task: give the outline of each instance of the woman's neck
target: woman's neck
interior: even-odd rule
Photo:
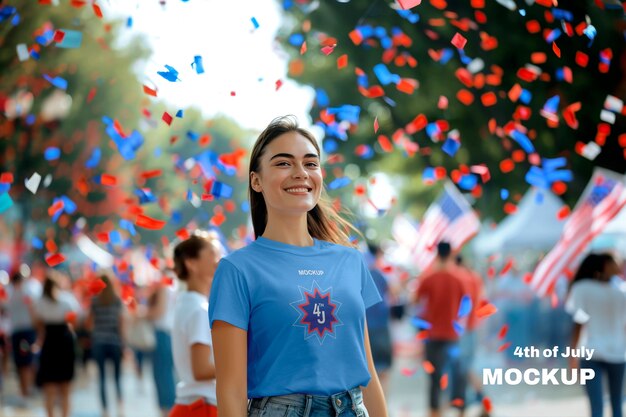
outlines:
[[[314,242],[308,231],[307,222],[307,215],[305,214],[295,217],[286,216],[279,218],[276,216],[268,216],[268,221],[264,231],[262,237],[283,243],[301,247],[312,246]]]

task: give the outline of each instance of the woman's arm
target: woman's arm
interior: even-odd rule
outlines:
[[[205,381],[213,379],[216,377],[215,366],[210,359],[212,354],[210,346],[199,343],[195,343],[190,347],[191,355],[191,362],[194,379],[197,381]]]
[[[362,389],[364,401],[366,407],[369,415],[379,417],[387,417],[387,407],[382,388],[375,369],[368,335],[367,324],[365,324],[364,342],[369,371],[371,378],[367,386]]]
[[[582,325],[578,323],[574,322],[574,326],[572,330],[572,333],[571,348],[574,349],[577,347],[580,336]],[[574,369],[578,367],[578,362],[577,358],[573,358],[571,355],[568,362],[571,368]]]
[[[215,363],[217,382],[217,392],[218,414],[222,416],[235,417],[247,417],[247,331],[220,320],[215,320],[213,324],[212,333],[215,355]]]

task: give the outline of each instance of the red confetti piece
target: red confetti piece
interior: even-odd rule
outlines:
[[[484,397],[482,401],[483,406],[486,412],[490,413],[492,411],[493,407],[492,408],[492,403],[489,397]]]
[[[404,367],[401,370],[401,374],[404,376],[409,377],[415,374],[416,370],[417,369],[413,369]]]
[[[567,190],[567,184],[563,182],[559,181],[553,183],[551,188],[554,193],[558,195],[563,195]]]
[[[463,104],[467,106],[471,105],[472,104],[474,100],[474,96],[470,91],[463,89],[462,89],[458,91],[456,96],[459,101]]]
[[[401,79],[401,80],[396,86],[397,90],[409,95],[413,94],[414,91],[417,85],[417,82],[413,80],[407,79]]]
[[[363,38],[359,31],[355,30],[352,30],[349,34],[349,36],[353,43],[358,46],[359,45],[362,43],[363,39]]]
[[[53,253],[55,254],[50,254],[46,256],[45,260],[48,265],[48,266],[53,267],[62,263],[65,261],[65,257],[62,254],[58,253]]]
[[[231,91],[230,94],[230,96],[234,96],[232,97],[236,96],[236,92],[235,91]]]
[[[307,46],[306,41],[304,41],[301,46],[300,50],[300,54],[303,55],[307,50]]]
[[[337,68],[340,69],[344,68],[347,66],[348,62],[348,58],[347,54],[344,54],[337,58]]]
[[[501,161],[499,165],[500,169],[503,173],[507,173],[513,171],[513,170],[515,166],[514,162],[510,159],[505,159]]]
[[[420,5],[422,0],[398,0],[398,3],[403,10],[408,10],[419,5]]]
[[[188,231],[184,227],[176,232],[176,236],[181,240],[187,240],[189,237],[190,236]]]
[[[460,398],[456,398],[451,401],[451,405],[455,407],[462,407],[464,404],[464,400]]]
[[[476,316],[479,318],[483,318],[488,317],[494,314],[498,311],[496,307],[493,304],[487,303],[485,305],[479,308],[476,312]]]
[[[51,217],[55,215],[56,213],[64,208],[64,204],[63,200],[59,200],[56,202],[48,208],[48,215]]]
[[[48,239],[45,244],[45,246],[48,252],[52,253],[56,253],[58,250],[58,248],[56,244],[53,240],[49,239]]]
[[[557,215],[557,219],[560,221],[561,221],[568,217],[570,213],[570,209],[569,206],[565,205],[558,211]]]
[[[275,82],[275,91],[278,91],[281,87],[283,84],[282,79],[281,81],[280,79]]]
[[[117,179],[115,176],[108,174],[102,174],[101,177],[101,184],[107,186],[116,186],[117,184]]]
[[[152,96],[157,97],[157,90],[155,89],[153,89],[145,85],[143,85],[143,90],[145,94]]]
[[[212,217],[210,221],[212,225],[219,227],[226,219],[225,215],[221,212],[218,212]]]
[[[495,105],[497,102],[497,98],[495,93],[493,92],[486,92],[488,93],[484,93],[481,97],[481,101],[483,105],[483,106],[488,107]]]
[[[6,183],[10,184],[13,183],[14,179],[13,173],[9,172],[2,172],[4,173],[0,174],[0,183]]]
[[[163,228],[166,223],[166,221],[157,220],[141,214],[139,214],[135,223],[136,226],[152,230],[159,230]]]
[[[504,212],[507,214],[514,214],[517,210],[518,209],[516,205],[512,203],[508,202],[504,204]]]
[[[448,104],[449,104],[447,97],[446,97],[442,95],[442,96],[439,97],[438,102],[438,108],[442,110],[444,110],[448,108]]]
[[[87,103],[89,103],[95,98],[97,91],[96,87],[92,87],[89,92],[87,98]]]
[[[385,136],[383,135],[379,135],[378,138],[378,142],[385,153],[386,152],[392,152],[393,150],[393,146],[389,139]]]
[[[464,49],[464,48],[467,43],[467,39],[463,36],[457,32],[452,39],[450,43],[459,49]]]
[[[552,44],[552,47],[553,51],[558,58],[561,58],[561,51],[560,49],[554,41]]]
[[[481,9],[485,7],[485,0],[471,0],[471,7],[477,9]]]
[[[173,120],[173,118],[169,113],[165,112],[164,112],[162,116],[162,120],[170,127]]]
[[[506,342],[498,348],[498,352],[502,352],[509,348],[511,346],[511,342]]]
[[[502,276],[508,273],[514,265],[514,259],[510,258],[507,262],[503,267],[499,274],[500,275]]]
[[[374,132],[377,133],[379,128],[379,125],[377,117],[375,117],[374,123],[373,128],[374,126]]]
[[[105,289],[107,285],[102,279],[98,278],[93,280],[89,283],[88,290],[88,291],[91,296],[95,296],[97,295]]]
[[[57,43],[58,43],[62,42],[65,36],[65,32],[60,30],[56,30],[54,34],[53,41]]]
[[[93,8],[94,13],[98,18],[102,18],[103,16],[101,9],[95,2],[92,6]]]
[[[427,374],[432,374],[435,370],[435,368],[431,362],[427,360],[426,360],[422,362],[422,366],[424,370]]]
[[[153,170],[144,171],[138,175],[142,178],[147,179],[157,177],[162,175],[162,170],[160,169],[157,169]]]
[[[337,45],[331,45],[333,46],[328,45],[321,48],[321,52],[325,54],[327,56],[331,54],[334,50],[336,46]]]
[[[76,323],[77,319],[77,313],[73,311],[70,311],[66,313],[64,318],[66,323],[71,324],[72,324]]]
[[[448,374],[446,373],[447,374],[443,374],[440,380],[440,387],[443,391],[444,390],[448,387]]]
[[[498,338],[500,339],[504,339],[505,338],[507,334],[509,329],[509,325],[508,324],[504,324],[500,329],[498,334]]]

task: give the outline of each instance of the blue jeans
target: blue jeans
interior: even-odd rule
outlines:
[[[92,347],[92,353],[98,367],[101,403],[103,409],[107,410],[106,387],[106,362],[108,358],[113,362],[114,370],[114,379],[117,397],[121,402],[122,398],[122,393],[120,383],[122,351],[121,345],[105,343],[99,343],[95,342]]]
[[[156,341],[155,349],[152,355],[153,371],[157,392],[158,402],[160,410],[168,410],[173,407],[175,400],[175,384],[173,371],[174,367],[170,334],[164,331],[155,329]]]
[[[603,417],[603,374],[606,373],[608,378],[610,400],[612,412],[612,417],[622,417],[622,394],[625,363],[611,363],[595,360],[580,360],[580,368],[589,368],[595,370],[595,377],[586,383],[585,387],[589,398],[591,409],[591,417]]]
[[[250,400],[248,411],[248,417],[343,417],[353,416],[360,417],[368,417],[369,415],[364,405],[361,389],[357,387],[350,390],[329,396],[310,395],[302,394],[294,394],[278,396],[258,398]]]
[[[455,341],[435,340],[427,340],[425,343],[425,358],[433,365],[434,369],[430,376],[429,399],[429,406],[431,410],[439,410],[440,406],[441,396],[442,391],[440,383],[442,377],[449,366],[458,363],[458,358],[460,354],[459,342]],[[459,398],[464,399],[465,395],[461,393],[466,388],[457,383],[455,386],[456,391],[452,393],[453,398]]]

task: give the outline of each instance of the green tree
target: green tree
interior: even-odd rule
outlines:
[[[562,19],[546,20],[552,9],[536,4],[512,12],[496,2],[464,2],[426,1],[409,11],[414,20],[395,11],[396,3],[387,1],[353,2],[285,2],[289,18],[279,38],[291,54],[291,78],[327,93],[329,104],[322,106],[318,101],[310,112],[315,121],[323,120],[327,109],[347,104],[360,106],[361,111],[359,125],[350,129],[347,141],[337,140],[337,153],[344,154],[346,163],[357,163],[367,172],[381,170],[405,177],[399,205],[402,210],[419,214],[430,204],[438,189],[422,184],[422,174],[425,167],[444,167],[449,174],[463,166],[486,164],[492,176],[482,189],[483,195],[474,205],[484,214],[496,218],[503,217],[502,204],[497,204],[501,188],[509,190],[512,196],[523,193],[528,186],[524,179],[530,165],[526,157],[509,173],[502,175],[498,164],[521,147],[509,136],[493,134],[488,127],[492,118],[500,129],[515,119],[526,128],[539,155],[546,158],[567,157],[567,168],[576,173],[563,198],[571,205],[575,202],[587,181],[594,163],[574,153],[576,141],[587,142],[595,137],[600,111],[607,94],[620,95],[624,89],[624,70],[619,63],[624,55],[622,10],[602,10],[590,2],[575,2],[564,5],[573,16],[572,28],[588,19],[598,32],[592,43],[586,35],[562,33],[556,40],[561,56],[557,57],[550,43],[541,38],[552,30],[564,31]],[[374,67],[382,63],[401,79],[414,79],[420,84],[411,95],[400,91],[391,83],[383,86],[384,96],[372,98],[359,93],[357,72],[361,69],[370,86],[381,85],[374,72]],[[623,169],[624,161],[616,140],[619,129],[617,125],[608,139],[605,151],[595,162],[616,170]],[[484,67],[466,77],[467,85],[463,84],[458,73],[469,66],[450,42],[457,32],[468,40],[463,53],[472,59],[479,58],[484,62]],[[418,144],[421,150],[409,157],[398,145],[390,154],[382,150],[376,136],[383,134],[391,140],[394,133]],[[444,121],[450,126],[439,138],[427,136],[425,128],[414,133],[406,128],[421,113],[429,122]],[[545,62],[535,60],[543,75],[533,81],[524,81],[517,76],[518,70],[532,63],[532,53],[545,53]],[[558,107],[559,127],[549,127],[540,111],[547,100],[556,95],[561,99]],[[563,119],[562,112],[566,106],[580,101],[582,108],[576,115],[580,125],[573,130]],[[453,157],[442,151],[445,139],[454,128],[459,132],[461,147]],[[532,93],[532,99],[527,106],[506,97],[515,83]],[[368,26],[384,35],[367,37],[355,43],[352,32],[360,26]],[[355,155],[354,149],[364,143],[377,151],[371,160],[363,160]],[[613,57],[608,72],[599,72],[600,52],[610,49]],[[475,100],[470,105],[462,104],[456,96],[461,89],[471,92]],[[576,63],[576,51],[587,53],[589,62],[585,69]],[[495,95],[496,105],[483,105],[480,96],[491,91]],[[573,83],[557,79],[557,72],[564,70],[572,73]],[[534,20],[540,25],[539,33],[530,34],[527,25]],[[338,58],[345,54],[349,63],[338,70]],[[320,48],[336,44],[329,56],[321,53]],[[437,107],[442,96],[449,100],[446,108]],[[519,117],[519,109],[531,111],[529,118]],[[299,41],[294,34],[307,42],[305,54]],[[448,61],[440,59],[443,54],[452,53]],[[374,133],[375,118],[380,126],[378,133]],[[392,45],[383,45],[385,36]]]

